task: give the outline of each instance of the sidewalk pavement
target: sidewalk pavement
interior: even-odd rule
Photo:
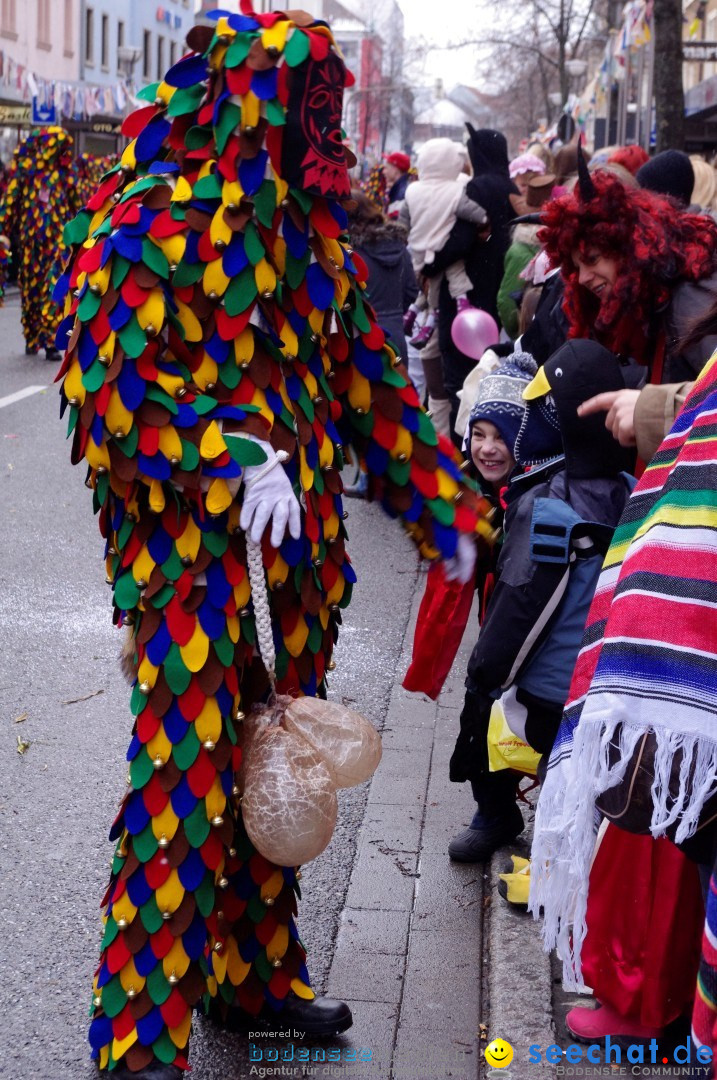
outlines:
[[[516,915],[497,895],[496,884],[508,852],[497,852],[491,866],[451,864],[446,851],[451,836],[469,823],[475,808],[467,785],[449,783],[448,762],[457,736],[467,661],[473,641],[468,633],[439,701],[404,691],[400,684],[410,659],[413,631],[423,587],[419,580],[383,735],[384,757],[372,782],[326,992],[350,1002],[355,1025],[340,1042],[357,1052],[357,1064],[346,1065],[346,1075],[374,1080],[473,1080],[485,1076],[514,1080],[553,1075],[554,1066],[527,1065],[527,1047],[534,1042],[544,1047],[553,1042],[550,959],[542,952],[537,926],[529,916]],[[505,1038],[516,1049],[514,1064],[499,1071],[486,1066],[481,1050],[495,1037]]]

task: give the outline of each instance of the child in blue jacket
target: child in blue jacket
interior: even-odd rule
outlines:
[[[509,727],[540,753],[548,755],[559,724],[588,611],[605,552],[631,490],[632,480],[625,472],[630,458],[605,429],[602,417],[577,417],[577,405],[595,394],[624,386],[623,370],[616,357],[594,341],[568,341],[541,369],[525,391],[528,404],[515,444],[515,458],[525,471],[513,478],[506,493],[505,537],[497,568],[497,580],[468,669],[460,732],[450,766],[450,778],[457,782],[470,781],[478,808],[469,827],[450,840],[449,855],[454,861],[479,862],[523,832],[524,822],[515,798],[519,777],[511,771],[489,772],[487,756],[487,732],[492,704],[500,696]]]

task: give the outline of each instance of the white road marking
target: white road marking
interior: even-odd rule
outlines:
[[[36,393],[50,388],[46,385],[32,385],[0,399],[0,408],[10,405]]]

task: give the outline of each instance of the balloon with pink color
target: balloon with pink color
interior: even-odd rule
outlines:
[[[452,322],[451,331],[452,340],[458,349],[465,355],[477,361],[481,358],[485,350],[499,342],[499,331],[496,321],[489,313],[481,309],[473,307],[468,307],[458,313]]]

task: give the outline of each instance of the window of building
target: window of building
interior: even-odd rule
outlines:
[[[717,40],[714,35],[717,33],[717,11],[712,11],[707,14],[706,26],[707,34],[707,40],[713,42]],[[704,79],[713,77],[717,72],[717,66],[714,61],[710,61],[704,64]]]
[[[101,18],[101,65],[103,70],[109,71],[109,15],[103,14]]]
[[[162,35],[158,35],[157,42],[157,78],[161,81],[165,73],[165,40]]]
[[[85,13],[85,64],[92,66],[94,63],[94,9],[87,7]]]
[[[151,47],[151,32],[147,30],[144,30],[143,35],[143,77],[147,80],[149,80],[151,76],[151,57],[150,53]]]
[[[38,47],[49,50],[51,47],[50,36],[50,0],[39,0],[38,5],[37,42]]]
[[[4,36],[12,38],[17,38],[16,21],[16,0],[2,0],[0,11],[0,32]]]
[[[73,0],[65,0],[64,7],[64,25],[63,42],[64,56],[69,57],[74,56],[74,42],[73,38],[74,26],[74,5]]]
[[[170,68],[174,66],[177,60],[177,43],[173,39],[170,43],[169,64]]]
[[[118,49],[124,46],[125,42],[125,24],[123,20],[119,20],[117,24],[117,45]]]

